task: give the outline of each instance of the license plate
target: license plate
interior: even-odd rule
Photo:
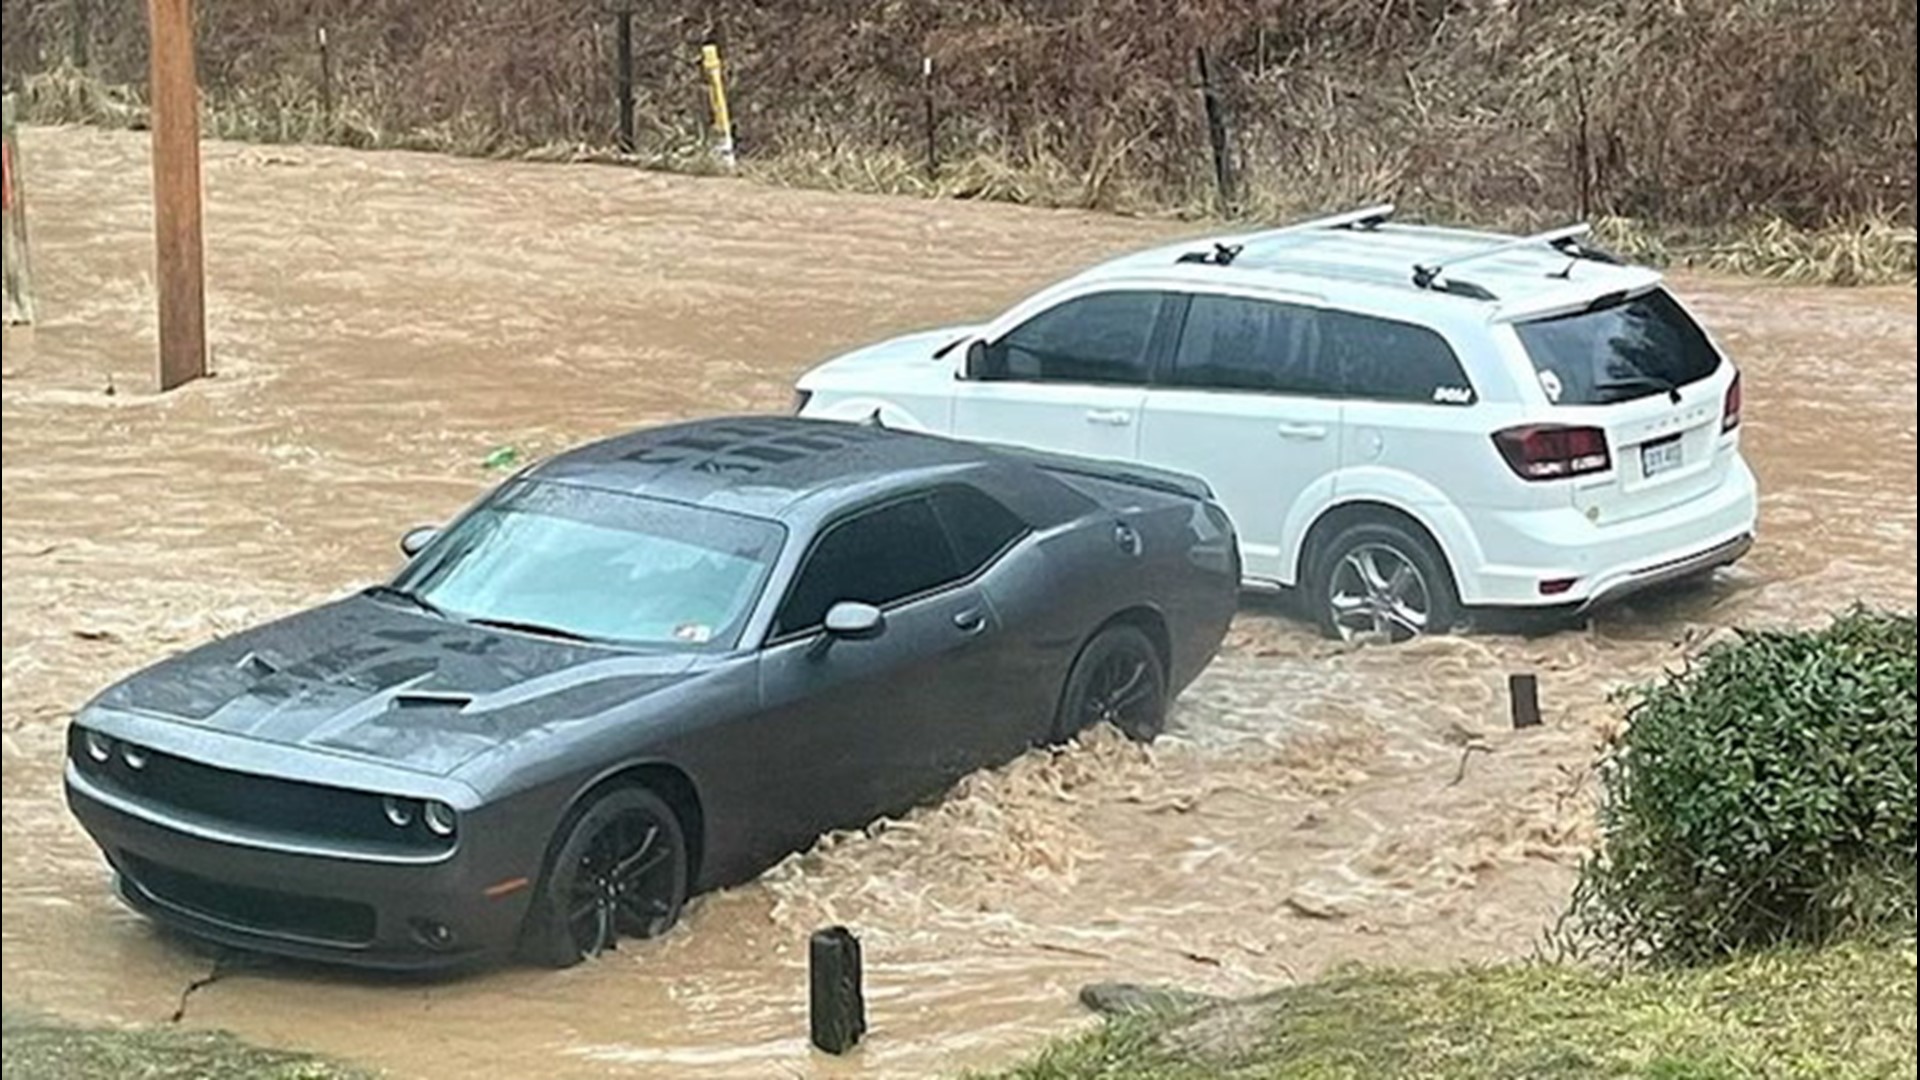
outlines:
[[[1644,477],[1651,478],[1681,468],[1684,464],[1684,448],[1682,438],[1677,436],[1657,442],[1642,444],[1641,455]]]

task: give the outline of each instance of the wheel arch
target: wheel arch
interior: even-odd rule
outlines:
[[[1383,501],[1360,499],[1341,503],[1328,509],[1317,518],[1304,536],[1296,561],[1295,581],[1305,587],[1317,572],[1322,549],[1343,531],[1355,525],[1367,523],[1385,523],[1405,528],[1432,547],[1439,556],[1457,595],[1459,587],[1460,574],[1453,554],[1438,532],[1419,516],[1409,510]]]
[[[1295,508],[1293,525],[1286,534],[1300,539],[1285,555],[1283,584],[1298,586],[1308,584],[1317,545],[1325,542],[1331,528],[1335,532],[1359,516],[1376,515],[1414,528],[1439,552],[1462,599],[1470,604],[1478,598],[1476,570],[1486,563],[1479,542],[1465,515],[1443,492],[1422,480],[1399,471],[1371,468],[1340,473],[1337,494],[1330,493]]]
[[[550,863],[564,840],[564,834],[593,803],[606,793],[620,787],[639,787],[650,791],[666,802],[679,821],[688,851],[688,880],[690,884],[700,882],[706,852],[705,807],[697,786],[689,774],[675,764],[664,760],[649,759],[624,764],[600,774],[574,795],[559,818],[542,865],[543,878],[551,869]]]

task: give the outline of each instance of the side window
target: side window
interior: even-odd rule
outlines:
[[[1322,312],[1320,319],[1320,345],[1341,375],[1344,393],[1351,397],[1378,401],[1471,406],[1478,397],[1446,340],[1432,330],[1390,320],[1342,312]]]
[[[917,498],[877,508],[830,527],[812,549],[776,621],[775,633],[781,635],[818,627],[833,604],[843,601],[859,601],[883,607],[956,580],[961,575],[935,513],[926,498]]]
[[[975,488],[953,487],[936,492],[933,497],[934,506],[952,541],[961,577],[971,576],[1028,531],[1028,525],[1000,502]]]
[[[1319,346],[1318,313],[1310,308],[1259,300],[1201,294],[1192,299],[1174,362],[1172,382],[1181,387],[1241,390],[1329,397],[1340,391],[1336,368]]]
[[[1163,294],[1146,291],[1119,291],[1079,297],[1034,316],[988,348],[983,377],[991,379],[1054,382],[1144,384],[1148,379],[1149,347],[1163,301]]]

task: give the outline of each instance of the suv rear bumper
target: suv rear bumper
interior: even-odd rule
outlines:
[[[1481,556],[1478,567],[1454,555],[1461,599],[1470,606],[1591,609],[1641,591],[1712,571],[1737,561],[1751,548],[1757,528],[1758,500],[1754,476],[1745,462],[1736,455],[1719,487],[1706,494],[1657,513],[1611,525],[1594,523],[1572,506],[1550,510],[1483,514],[1473,523]],[[1572,583],[1556,593],[1541,590],[1543,582]]]
[[[1583,613],[1638,593],[1670,583],[1702,575],[1735,563],[1751,550],[1755,539],[1750,533],[1729,542],[1672,562],[1651,567],[1615,580],[1590,596],[1577,610]]]

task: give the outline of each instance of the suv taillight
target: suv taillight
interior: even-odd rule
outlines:
[[[1494,435],[1494,440],[1503,457],[1516,474],[1528,481],[1556,480],[1609,471],[1612,465],[1606,434],[1601,428],[1554,425],[1529,425],[1502,430]]]
[[[1722,434],[1734,431],[1741,425],[1744,401],[1743,382],[1741,374],[1737,370],[1726,395],[1723,412]]]

